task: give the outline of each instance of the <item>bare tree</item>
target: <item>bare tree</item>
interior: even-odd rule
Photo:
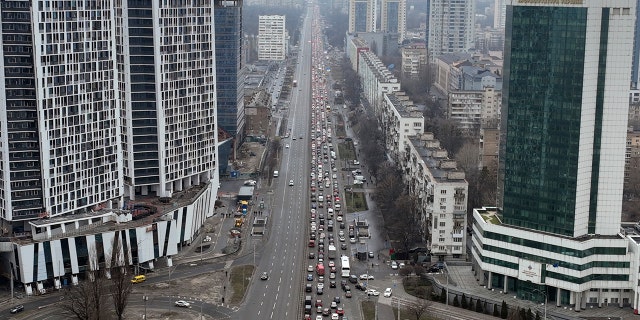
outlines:
[[[416,320],[420,320],[422,316],[423,315],[431,308],[432,304],[432,302],[428,300],[424,299],[419,299],[409,303],[407,307],[410,313],[414,315]]]
[[[119,320],[123,319],[124,312],[127,306],[129,297],[131,293],[132,289],[131,277],[128,273],[128,266],[130,265],[130,261],[128,253],[124,251],[121,240],[120,242],[117,231],[113,242],[111,260],[111,274],[112,298],[116,315]]]

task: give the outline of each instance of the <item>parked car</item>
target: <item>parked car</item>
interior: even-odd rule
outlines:
[[[391,297],[392,293],[392,289],[390,288],[386,288],[383,295],[385,297]]]
[[[17,305],[10,309],[10,313],[13,314],[14,314],[24,311],[24,306],[22,305]]]
[[[187,308],[190,307],[190,303],[183,300],[179,300],[175,302],[175,306],[179,307],[183,307]]]

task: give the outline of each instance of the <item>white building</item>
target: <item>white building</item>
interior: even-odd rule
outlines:
[[[281,61],[285,60],[287,51],[287,35],[285,26],[286,20],[286,16],[274,15],[260,15],[259,19],[258,54],[258,60],[275,61]]]
[[[151,269],[159,259],[168,264],[180,245],[193,241],[206,217],[212,215],[218,186],[214,38],[212,1],[180,8],[163,2],[137,2],[135,11],[106,0],[55,4],[46,2],[39,7],[18,1],[3,6],[2,24],[4,64],[1,70],[4,97],[0,101],[0,139],[2,161],[0,185],[0,218],[2,235],[0,242],[0,270],[22,283],[27,294],[76,282],[88,271],[111,268],[111,246],[118,246],[129,259],[117,259],[119,264],[128,263]]]
[[[346,40],[347,38],[347,48],[346,53],[351,63],[352,69],[357,72],[360,58],[360,53],[365,51],[369,51],[369,46],[367,42],[361,38],[347,35]]]
[[[431,61],[442,54],[460,52],[467,52],[473,48],[475,32],[475,1],[471,0],[430,0],[430,7],[429,23],[428,32],[428,48]]]
[[[404,178],[410,193],[420,201],[421,218],[419,222],[431,253],[440,260],[455,258],[462,258],[466,256],[466,215],[468,196],[468,184],[465,178],[465,173],[457,167],[456,161],[448,158],[447,151],[441,148],[439,141],[435,139],[432,133],[424,133],[417,136],[409,137],[402,163]]]
[[[480,283],[518,298],[545,302],[577,310],[609,304],[629,308],[629,315],[640,307],[638,276],[639,265],[637,245],[621,227],[621,218],[629,96],[630,72],[635,23],[636,0],[595,1],[586,0],[579,3],[565,4],[537,3],[512,1],[507,5],[505,62],[498,188],[498,208],[475,208],[473,216],[473,263]],[[572,33],[556,32],[554,26],[565,26],[567,14],[571,16]]]
[[[418,109],[404,92],[398,91],[389,94],[385,93],[380,116],[379,117],[379,125],[382,129],[385,142],[385,146],[387,151],[393,160],[397,162],[402,159],[402,153],[406,152],[405,146],[408,142],[408,137],[418,135],[424,133],[424,117],[422,111]]]
[[[447,117],[455,121],[460,129],[466,134],[472,136],[477,136],[480,129],[481,124],[493,120],[499,119],[502,96],[501,92],[491,87],[485,87],[485,89],[480,91],[455,91],[449,93],[448,104]]]
[[[398,91],[400,90],[400,84],[399,82],[373,52],[368,51],[364,51],[359,54],[358,74],[360,77],[362,85],[363,95],[374,109],[375,114],[378,115],[381,113],[381,106],[383,98],[383,94]]]
[[[360,32],[375,32],[377,29],[377,10],[376,8],[377,0],[349,0],[349,20],[348,33],[352,34]]]

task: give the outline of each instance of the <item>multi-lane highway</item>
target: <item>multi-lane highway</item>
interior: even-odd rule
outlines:
[[[305,223],[308,201],[309,135],[309,127],[311,92],[311,81],[310,77],[311,67],[311,12],[307,11],[303,24],[296,68],[294,76],[298,83],[297,87],[293,88],[288,120],[291,139],[282,142],[281,165],[278,178],[274,178],[273,191],[274,204],[271,210],[268,237],[259,241],[264,241],[258,257],[256,275],[266,272],[270,275],[267,281],[255,280],[248,290],[244,305],[234,318],[241,319],[297,319],[301,305],[301,283],[303,279],[304,240],[306,236]],[[288,184],[293,179],[293,187]],[[285,144],[289,144],[289,148],[284,148]]]

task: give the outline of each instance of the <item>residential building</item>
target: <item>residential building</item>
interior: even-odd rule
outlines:
[[[349,0],[349,20],[348,33],[352,34],[362,32],[373,32],[377,31],[376,23],[377,19],[376,12],[377,12],[376,8],[377,0]]]
[[[425,133],[407,138],[408,142],[405,146],[404,158],[401,163],[403,171],[403,177],[411,195],[417,199],[420,212],[420,218],[417,222],[430,251],[433,256],[440,260],[446,260],[466,257],[466,213],[468,197],[468,184],[465,178],[465,173],[457,167],[456,161],[449,158],[446,150],[441,147],[439,141],[435,139],[432,133]]]
[[[633,127],[629,127],[627,133],[626,143],[625,162],[625,184],[629,182],[631,175],[637,175],[640,169],[640,131],[634,130]]]
[[[424,120],[423,111],[416,106],[414,104],[404,92],[398,91],[396,92],[383,94],[383,101],[382,108],[378,123],[382,130],[386,149],[392,160],[397,161],[402,160],[402,153],[406,150],[405,146],[408,142],[408,137],[418,135],[424,133]]]
[[[497,208],[478,208],[473,211],[473,262],[480,284],[518,298],[545,302],[578,310],[611,304],[638,310],[638,242],[624,230],[621,224],[621,208],[623,191],[630,68],[635,21],[636,1],[618,0],[606,2],[588,0],[580,3],[565,4],[513,2],[507,6],[506,20],[505,77],[503,97]]]
[[[381,0],[381,5],[380,12],[381,16],[380,23],[381,21],[380,31],[387,33],[398,33],[398,43],[402,43],[404,41],[406,32],[406,0]]]
[[[449,93],[448,102],[447,117],[455,122],[463,133],[470,137],[477,137],[482,123],[499,119],[501,102],[502,96],[500,91],[496,90],[492,87],[485,87],[484,90],[470,91],[455,91]]]
[[[493,9],[494,9],[493,16],[493,28],[495,29],[499,29],[504,30],[505,26],[506,18],[506,9],[507,1],[505,0],[494,0],[494,4]]]
[[[363,94],[368,103],[372,106],[374,112],[378,118],[381,112],[383,97],[383,93],[391,93],[400,90],[400,83],[383,64],[375,54],[369,51],[360,52],[359,61],[358,74],[360,77]]]
[[[473,48],[474,41],[475,15],[475,1],[469,0],[430,0],[429,16],[428,43],[429,56],[432,62],[439,56],[447,53],[466,52]]]
[[[279,15],[261,15],[259,18],[258,52],[258,60],[275,61],[281,61],[285,60],[287,52],[287,34],[285,26],[286,21],[286,17]]]
[[[483,90],[484,87],[491,86],[498,90],[502,90],[502,62],[500,58],[489,55],[473,55],[465,53],[444,54],[435,60],[435,78],[434,85],[442,94],[447,95],[451,92],[462,90]]]
[[[2,6],[3,52],[6,60],[2,70],[4,86],[0,120],[4,162],[1,184],[2,236],[0,240],[0,268],[23,285],[27,295],[68,284],[75,284],[90,272],[129,264],[152,270],[157,262],[170,264],[179,247],[191,243],[207,217],[213,214],[218,184],[216,150],[217,140],[214,54],[213,5],[208,2],[178,5],[174,3],[96,0],[87,2],[43,3],[40,7],[24,1],[5,1]]]
[[[369,51],[369,47],[367,42],[362,39],[358,37],[351,36],[347,35],[347,42],[346,40],[347,46],[346,53],[351,63],[351,65],[354,71],[357,71],[359,67],[359,58],[361,52]]]
[[[419,80],[422,75],[426,72],[429,65],[428,61],[426,45],[423,43],[413,43],[402,48],[401,49],[402,78],[405,79]]]
[[[237,149],[244,139],[245,115],[243,94],[245,69],[244,64],[243,35],[242,28],[242,14],[243,0],[214,0],[214,9],[216,68],[217,116],[218,127],[234,137],[234,149]],[[220,161],[227,161],[227,159],[220,159]]]
[[[478,170],[487,170],[493,174],[497,173],[498,165],[499,144],[500,136],[500,129],[497,125],[498,121],[483,123],[480,128],[479,143],[479,149]]]
[[[435,88],[445,95],[452,91],[461,90],[462,84],[462,75],[461,66],[471,66],[472,64],[470,61],[471,55],[467,53],[453,53],[439,56],[435,60],[434,67],[435,71],[434,78],[434,84]]]

